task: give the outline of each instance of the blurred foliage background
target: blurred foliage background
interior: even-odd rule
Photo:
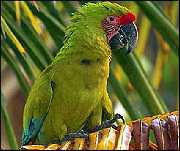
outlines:
[[[23,108],[31,86],[38,75],[52,60],[63,44],[64,33],[66,26],[72,23],[70,19],[74,12],[78,10],[87,1],[45,1],[47,2],[33,1],[26,2],[24,1],[1,1],[1,77],[1,149],[17,148],[20,143],[22,131],[22,122]],[[141,80],[132,82],[133,77],[129,77],[128,73],[122,70],[122,67],[114,57],[111,66],[111,73],[108,86],[109,90],[109,94],[114,105],[114,111],[120,113],[125,117],[126,121],[132,120],[146,116],[150,116],[156,113],[150,110],[150,105],[155,100],[143,100],[148,92],[152,97],[157,95],[156,99],[162,109],[158,113],[177,110],[179,103],[179,62],[178,58],[179,40],[179,1],[142,2],[120,1],[112,1],[126,7],[136,14],[137,18],[136,24],[139,32],[139,37],[136,49],[134,50],[134,54],[141,68],[139,72],[143,71],[145,75],[145,79],[148,83],[149,93],[141,84]],[[133,75],[134,70],[129,72]]]

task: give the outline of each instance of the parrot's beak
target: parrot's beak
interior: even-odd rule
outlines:
[[[109,43],[111,47],[111,49],[118,49],[126,47],[127,49],[127,54],[131,52],[134,49],[137,42],[138,37],[138,33],[136,25],[134,23],[131,23],[121,26],[120,27],[117,34],[112,37],[109,42]]]

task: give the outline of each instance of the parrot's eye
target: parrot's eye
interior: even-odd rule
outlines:
[[[111,16],[106,19],[111,22],[115,20],[115,17]]]

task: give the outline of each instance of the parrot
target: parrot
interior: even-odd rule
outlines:
[[[134,48],[137,40],[137,29],[135,23],[135,15],[126,8],[116,3],[106,2],[88,2],[72,15],[71,24],[66,29],[63,45],[53,60],[51,64],[46,67],[40,74],[35,81],[30,91],[25,104],[23,116],[23,131],[21,143],[23,145],[32,144],[48,144],[56,142],[61,142],[66,135],[77,132],[81,133],[81,130],[85,127],[90,130],[98,125],[102,125],[103,117],[104,114],[108,114],[112,118],[114,114],[112,104],[107,89],[110,64],[112,57],[112,50],[115,48],[127,48],[127,53],[131,52]]]

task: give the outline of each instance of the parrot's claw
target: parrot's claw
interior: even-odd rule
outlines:
[[[116,130],[118,129],[116,125],[112,124],[114,125],[110,126]]]
[[[105,128],[107,128],[111,127],[115,129],[117,129],[117,126],[113,123],[118,122],[118,119],[120,119],[124,122],[122,123],[125,124],[125,120],[124,119],[122,115],[121,117],[121,115],[117,113],[118,114],[115,114],[113,118],[110,120],[108,120],[104,121],[102,125],[98,125],[89,131],[92,132],[93,132],[101,130]]]
[[[88,138],[88,133],[87,133],[82,130],[78,131],[76,133],[72,133],[66,134],[62,140],[60,141],[63,142],[68,141],[73,139],[76,138]]]
[[[118,120],[119,119],[120,119],[124,122],[122,123],[125,124],[125,120],[124,120],[123,116],[117,113],[116,113],[113,118],[112,121],[114,118],[115,121],[114,122]]]

